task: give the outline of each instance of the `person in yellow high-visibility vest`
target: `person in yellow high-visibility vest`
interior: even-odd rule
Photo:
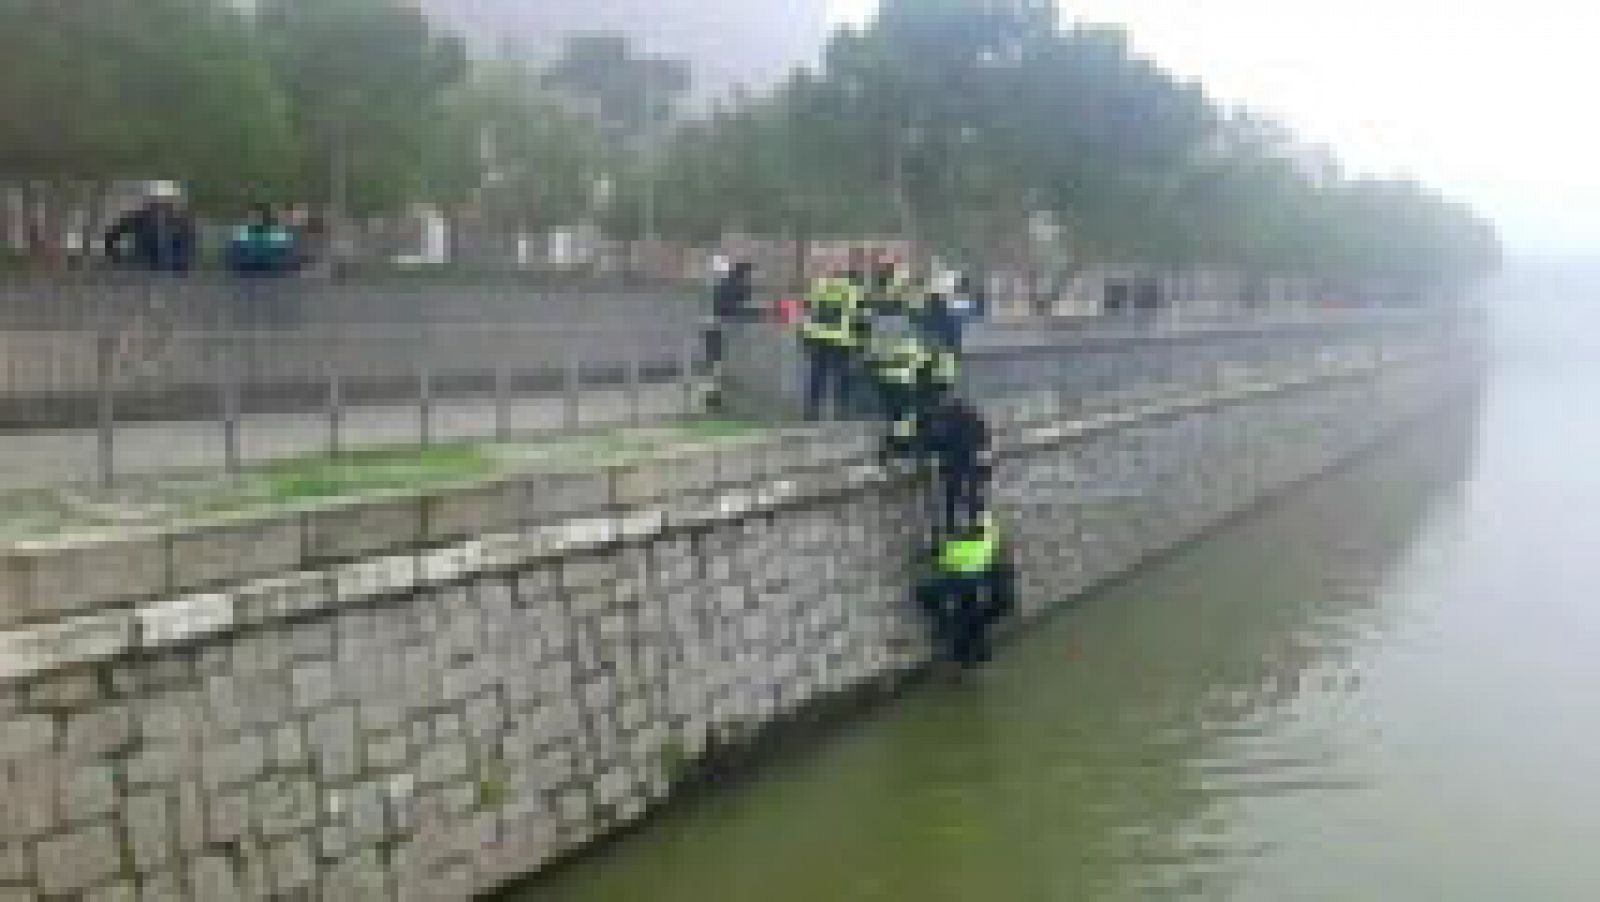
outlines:
[[[934,554],[933,572],[920,588],[918,601],[931,619],[936,650],[943,658],[968,669],[989,661],[991,654],[990,633],[996,624],[1015,609],[1015,569],[1009,550],[1002,540],[995,516],[984,512],[940,543]]]
[[[877,332],[873,334],[869,354],[872,371],[884,417],[890,426],[890,451],[893,456],[904,457],[914,452],[920,431],[919,380],[926,363],[926,346],[915,332],[907,330],[896,333]]]
[[[806,417],[812,420],[820,419],[831,397],[835,415],[843,414],[851,396],[855,352],[859,345],[859,319],[861,315],[862,289],[849,279],[841,276],[829,276],[817,280],[812,287],[800,327],[800,333],[807,360]]]

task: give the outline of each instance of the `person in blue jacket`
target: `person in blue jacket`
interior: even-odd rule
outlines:
[[[283,275],[291,273],[298,268],[299,258],[298,240],[293,231],[279,223],[274,211],[269,206],[259,205],[251,210],[245,222],[236,228],[227,247],[227,264],[230,271],[243,277]]]
[[[268,288],[265,280],[274,280],[298,271],[301,263],[300,242],[294,231],[281,223],[272,209],[264,204],[251,209],[246,221],[234,229],[226,250],[226,264],[229,271],[243,280],[240,292],[238,318],[244,325],[277,326],[285,325],[294,317],[292,289],[275,286]]]

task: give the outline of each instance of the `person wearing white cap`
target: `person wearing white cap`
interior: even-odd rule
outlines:
[[[115,263],[150,272],[187,273],[193,266],[197,243],[195,222],[182,203],[182,191],[177,183],[165,180],[148,183],[145,204],[119,218],[105,234],[104,244],[107,257]]]

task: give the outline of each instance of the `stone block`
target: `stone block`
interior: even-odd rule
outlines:
[[[354,778],[361,770],[361,753],[355,708],[346,706],[338,706],[322,712],[312,718],[307,725],[307,738],[320,775],[326,780],[348,780]]]
[[[259,781],[248,788],[246,799],[249,810],[249,820],[256,834],[271,843],[311,830],[317,821],[319,805],[317,785],[306,777],[283,775]]]
[[[515,530],[523,522],[526,487],[522,480],[508,479],[471,486],[453,487],[430,495],[424,499],[426,539],[431,542],[447,542],[491,533]]]
[[[416,773],[418,780],[424,784],[437,786],[465,779],[470,770],[470,756],[465,741],[453,740],[437,743],[421,751]]]
[[[480,541],[475,540],[453,544],[442,548],[419,552],[417,568],[419,581],[431,585],[441,585],[476,576],[484,570],[486,565],[485,545]]]
[[[576,593],[611,585],[616,580],[616,564],[613,558],[607,555],[572,557],[563,561],[561,568],[561,585],[569,593]]]
[[[82,896],[83,902],[138,902],[139,896],[139,888],[131,879],[122,879],[94,889]]]
[[[312,661],[296,665],[290,672],[291,698],[296,709],[303,711],[313,711],[324,707],[332,701],[335,695],[335,671],[331,662],[323,661]]]
[[[302,528],[295,517],[274,517],[204,527],[173,535],[168,539],[171,568],[171,591],[182,592],[283,573],[296,567],[302,556]]]
[[[78,542],[15,542],[0,551],[0,627],[80,613],[103,605],[155,597],[167,588],[168,564],[166,543],[159,536],[147,535]]]
[[[279,619],[291,618],[322,609],[334,603],[335,586],[325,573],[300,571],[248,582],[228,590],[234,599],[235,619],[239,625],[257,625]]]
[[[47,755],[54,748],[57,737],[57,724],[55,718],[39,714],[27,714],[0,718],[0,762],[19,761]]]
[[[181,776],[187,759],[176,742],[161,741],[144,743],[138,751],[127,759],[124,765],[124,774],[131,787],[143,787],[174,782]]]
[[[523,491],[523,522],[531,524],[547,523],[578,516],[598,514],[610,508],[610,478],[603,470],[567,473],[539,473],[522,477]]]
[[[0,885],[23,884],[30,880],[30,866],[26,848],[22,842],[0,840]]]
[[[111,823],[102,822],[41,841],[37,848],[39,887],[47,894],[66,895],[80,893],[105,881],[117,873],[121,866],[120,846]]]
[[[399,733],[387,733],[368,737],[366,741],[366,761],[369,767],[384,771],[400,770],[410,761],[410,745],[405,736]]]
[[[206,814],[207,842],[214,844],[234,842],[246,834],[249,823],[249,804],[244,790],[211,791],[207,797]]]
[[[362,501],[302,513],[305,560],[313,564],[357,559],[381,553],[413,548],[424,539],[426,503],[419,497],[403,497],[376,501]]]
[[[332,571],[333,593],[340,604],[357,603],[377,597],[408,592],[416,587],[418,580],[418,559],[413,553],[370,558],[340,565]]]
[[[389,836],[390,826],[387,810],[387,799],[391,791],[387,784],[379,782],[368,782],[355,786],[346,797],[348,822],[352,830],[354,839],[359,843],[375,843]]]
[[[22,679],[73,665],[108,659],[127,651],[136,640],[133,618],[123,612],[79,617],[52,623],[0,633],[0,681]]]
[[[59,799],[61,820],[66,823],[80,823],[97,819],[110,813],[116,805],[117,796],[112,767],[104,764],[92,764],[67,768],[62,775],[59,788]]]
[[[610,516],[602,516],[567,520],[555,525],[542,537],[543,555],[547,556],[595,549],[615,541],[617,534],[615,518]]]
[[[743,486],[760,479],[766,471],[765,458],[770,449],[768,443],[752,439],[717,443],[714,451],[715,485],[720,487]]]
[[[389,890],[389,876],[381,856],[376,850],[362,850],[354,855],[341,859],[328,870],[324,880],[322,898],[327,902],[389,902],[393,898]]]
[[[212,636],[232,629],[235,624],[233,595],[225,593],[190,595],[168,601],[154,603],[143,606],[135,612],[135,620],[139,628],[139,644],[144,649],[156,649]]]
[[[182,881],[176,870],[163,870],[143,877],[139,885],[139,902],[169,902],[183,897]]]
[[[207,746],[201,754],[201,773],[202,781],[209,791],[214,792],[225,787],[241,786],[251,781],[261,774],[265,767],[266,760],[265,743],[261,736],[251,734],[243,734],[235,739]]]
[[[141,874],[150,873],[168,864],[174,857],[173,835],[168,797],[156,794],[136,795],[126,800],[122,815],[124,834],[127,839],[127,851],[132,865]]]
[[[194,900],[225,900],[242,898],[236,872],[230,859],[218,856],[206,856],[195,860],[188,866],[189,878]]]
[[[273,888],[278,897],[288,897],[298,892],[309,892],[316,877],[316,864],[315,855],[308,838],[302,837],[281,843],[269,849],[267,855]]]

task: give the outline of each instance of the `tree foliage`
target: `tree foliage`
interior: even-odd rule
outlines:
[[[244,19],[232,7],[207,0],[103,0],[92,4],[55,0],[0,0],[0,59],[5,59],[6,75],[0,79],[0,171],[9,177],[47,182],[95,183],[131,178],[184,180],[203,205],[230,204],[281,191],[290,175],[289,159],[294,146],[283,96],[267,69]]]
[[[790,235],[851,235],[879,229],[908,234],[957,259],[994,260],[1036,239],[1029,227],[1043,215],[1054,222],[1076,263],[1229,268],[1252,274],[1296,274],[1412,287],[1474,278],[1497,264],[1499,250],[1493,228],[1469,211],[1411,183],[1347,178],[1323,150],[1306,146],[1273,121],[1220,106],[1197,84],[1184,82],[1131,49],[1121,29],[1061,25],[1049,0],[886,0],[873,23],[837,33],[818,71],[800,73],[780,90],[721,109],[681,134],[666,173],[689,233],[728,229]]]
[[[418,195],[423,176],[422,167],[448,91],[467,74],[467,56],[460,38],[436,31],[416,8],[392,0],[260,0],[257,13],[259,37],[302,139],[299,173],[302,186],[314,197],[361,212],[387,211]]]
[[[818,63],[762,94],[734,96],[682,119],[693,78],[687,64],[641,52],[620,36],[578,35],[544,68],[512,58],[470,62],[459,39],[432,26],[408,0],[259,0],[248,15],[232,0],[0,0],[0,177],[71,185],[147,178],[182,179],[205,206],[224,207],[259,198],[320,202],[356,213],[388,213],[418,201],[474,210],[500,229],[530,232],[593,218],[617,237],[637,237],[649,226],[666,237],[709,242],[731,232],[801,239],[900,234],[967,264],[1018,259],[1047,240],[1074,264],[1228,268],[1250,274],[1294,274],[1423,290],[1473,279],[1497,264],[1499,249],[1493,228],[1469,210],[1410,181],[1347,177],[1326,152],[1306,146],[1270,120],[1229,108],[1135,52],[1118,28],[1062,25],[1052,0],[884,0],[874,21],[837,32]],[[610,186],[606,203],[596,204],[596,185]]]
[[[669,122],[678,104],[692,86],[691,68],[684,61],[636,54],[630,41],[624,36],[613,34],[581,34],[573,37],[566,44],[563,56],[552,65],[545,75],[546,85],[588,102],[596,119],[611,137],[623,142],[633,142],[647,137]]]

